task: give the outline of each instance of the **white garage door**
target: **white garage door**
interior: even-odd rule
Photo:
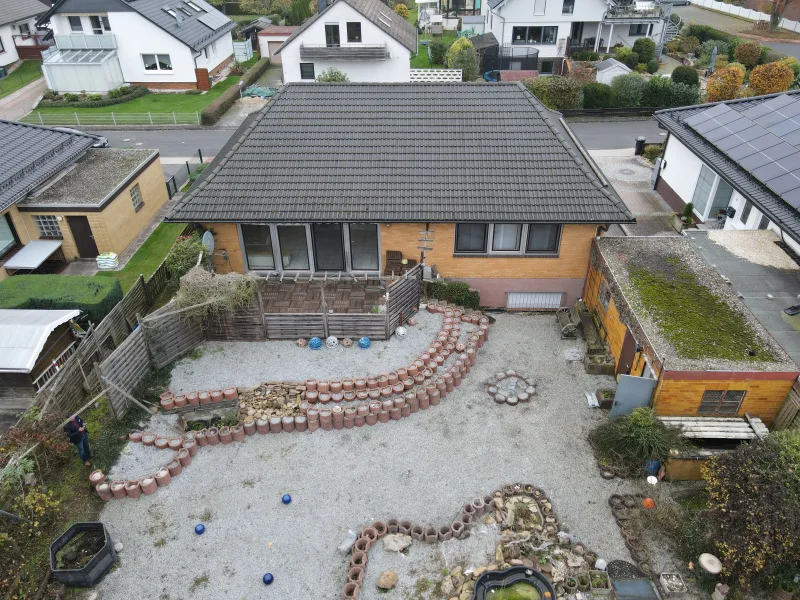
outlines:
[[[512,309],[545,310],[551,310],[561,308],[563,293],[559,292],[541,292],[537,293],[531,292],[509,292],[507,295],[507,308]]]

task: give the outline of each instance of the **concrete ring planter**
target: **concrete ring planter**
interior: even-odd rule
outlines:
[[[145,432],[141,437],[142,443],[146,446],[154,446],[157,436],[153,433]]]
[[[154,442],[154,446],[158,449],[165,449],[168,447],[169,443],[169,438],[163,437],[157,437]]]
[[[367,538],[363,537],[358,539],[357,539],[353,547],[354,551],[358,552],[362,552],[364,553],[368,552],[372,545],[372,542]]]
[[[231,435],[234,442],[235,441],[240,442],[244,440],[245,436],[244,426],[242,424],[238,424],[230,428]]]
[[[424,540],[425,533],[425,529],[421,526],[413,526],[410,531],[410,535],[413,540],[422,541]]]
[[[179,460],[175,459],[166,465],[166,467],[168,470],[171,477],[175,477],[181,474],[182,470],[182,466]]]
[[[175,454],[175,458],[179,461],[182,467],[188,467],[191,463],[192,459],[188,449],[183,448]]]
[[[168,446],[171,450],[176,451],[182,447],[183,445],[183,440],[180,438],[169,438],[168,441]]]
[[[169,471],[166,467],[162,467],[155,475],[156,482],[160,488],[169,484],[171,480],[171,476]]]
[[[232,443],[233,440],[230,428],[226,426],[219,427],[219,439],[220,443],[226,445]]]
[[[354,549],[351,557],[350,564],[350,568],[360,567],[363,569],[365,568],[368,561],[368,556],[366,552],[357,550]]]
[[[360,585],[363,580],[364,574],[364,568],[360,567],[351,567],[348,571],[347,579],[350,583],[350,581],[358,583]]]
[[[343,590],[344,594],[344,598],[349,599],[358,599],[360,592],[360,585],[356,582],[349,581],[351,582],[346,583]]]
[[[119,480],[115,480],[110,485],[110,489],[114,498],[119,499],[126,498],[127,494],[125,487],[125,481]]]
[[[130,480],[126,481],[124,485],[127,496],[131,498],[137,499],[141,496],[142,492],[139,480]]]

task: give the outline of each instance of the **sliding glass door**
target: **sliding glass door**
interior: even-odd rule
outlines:
[[[272,247],[271,233],[269,225],[242,225],[241,229],[243,244],[249,270],[275,270],[275,265]]]
[[[332,223],[316,223],[311,226],[313,234],[313,242],[316,271],[345,271],[345,266],[344,242],[343,237],[342,224]]]
[[[307,233],[305,225],[276,225],[279,245],[282,259],[282,266],[284,270],[310,270]]]
[[[352,270],[357,271],[375,271],[379,270],[379,258],[378,225],[369,223],[349,224],[350,249]]]

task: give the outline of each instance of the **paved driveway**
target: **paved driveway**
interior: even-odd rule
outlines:
[[[29,113],[40,100],[46,87],[45,79],[41,78],[5,97],[0,100],[0,119],[13,120],[18,120],[25,115]]]

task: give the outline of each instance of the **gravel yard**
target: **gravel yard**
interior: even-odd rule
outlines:
[[[794,271],[799,271],[800,267],[792,260],[790,256],[774,243],[779,239],[776,233],[770,230],[708,230],[707,235],[709,240],[723,247],[733,254],[748,261],[759,265]]]
[[[98,586],[104,600],[136,597],[162,600],[273,597],[281,600],[340,599],[346,575],[346,560],[336,549],[349,530],[357,531],[374,520],[394,517],[437,526],[451,522],[466,502],[514,481],[537,484],[548,493],[563,525],[605,559],[630,559],[606,500],[611,493],[631,491],[632,483],[601,480],[585,434],[607,416],[587,407],[583,392],[615,385],[612,377],[586,375],[580,362],[582,341],[561,341],[553,315],[499,315],[473,369],[458,388],[438,405],[396,422],[358,429],[305,434],[253,436],[240,443],[201,449],[186,471],[152,496],[108,503],[101,516],[115,540],[125,543],[120,566]],[[439,318],[423,313],[420,324],[404,341],[377,344],[369,351],[326,351],[293,350],[293,343],[239,344],[233,354],[209,352],[197,361],[184,361],[176,368],[172,384],[179,390],[251,384],[265,379],[323,377],[381,372],[405,364],[431,340]],[[494,543],[489,534],[462,542],[448,542],[439,549],[414,543],[408,557],[380,557],[381,547],[372,550],[363,599],[378,598],[373,586],[376,576],[393,561],[441,566],[425,557],[439,555],[452,561],[481,552],[484,543],[490,558]],[[484,380],[504,368],[525,371],[536,383],[537,395],[531,403],[514,407],[494,404],[485,393]],[[409,570],[398,567],[398,588],[380,596],[386,600],[404,600],[413,586]],[[124,454],[113,475],[139,477],[142,458],[133,454]],[[275,583],[267,590],[260,580],[265,572],[274,573]],[[272,351],[276,356],[268,374],[259,368]],[[202,520],[208,529],[199,537],[192,528]],[[281,505],[281,495],[288,492],[294,497],[290,506]],[[258,345],[279,348],[256,353]]]

